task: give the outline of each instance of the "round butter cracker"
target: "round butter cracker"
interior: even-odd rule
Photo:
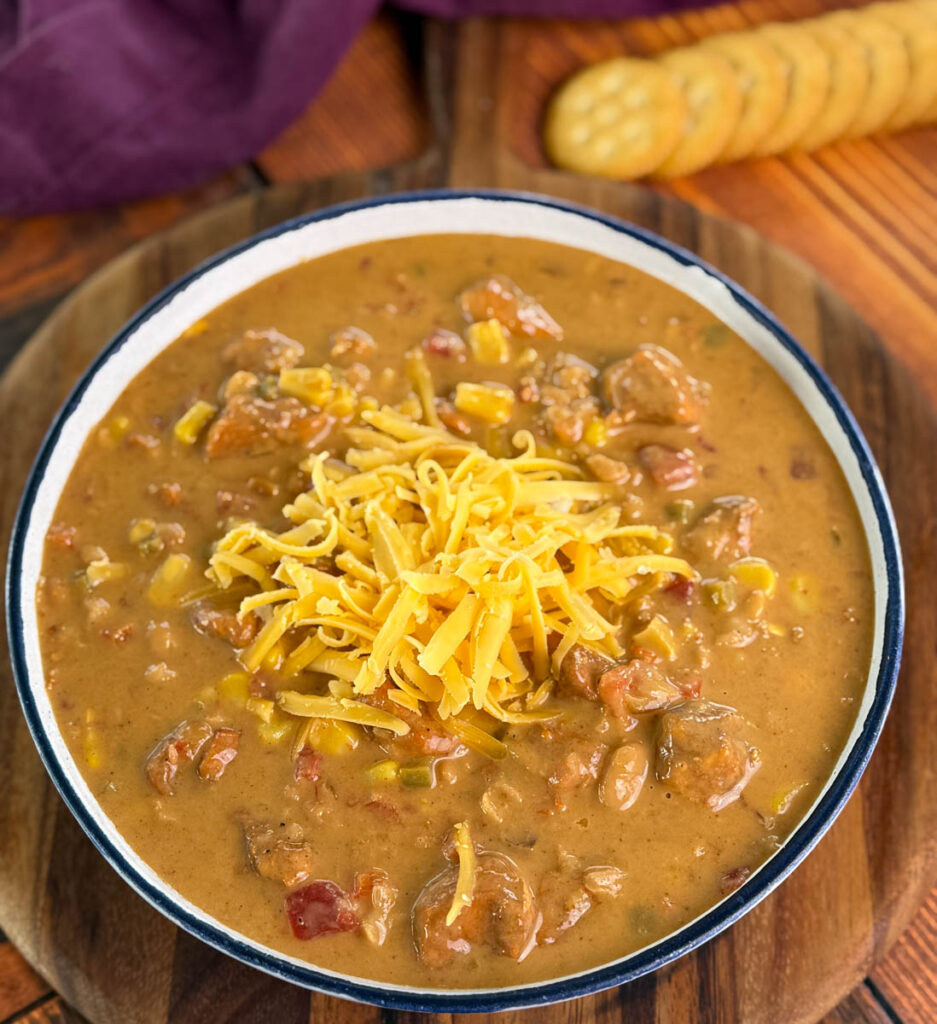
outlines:
[[[593,65],[576,74],[560,88],[549,105],[544,126],[544,141],[547,153],[557,165],[573,170],[623,180],[642,177],[656,169],[676,147],[685,123],[686,105],[682,92],[671,74],[655,61],[622,57]]]
[[[741,116],[742,92],[735,72],[727,60],[714,50],[694,46],[672,50],[661,55],[658,60],[674,78],[684,95],[686,110],[682,136],[675,149],[654,172],[656,177],[667,178],[690,174],[712,164],[724,149]]]
[[[934,22],[937,23],[937,0],[913,0],[914,5]],[[932,104],[919,119],[917,123],[926,124],[933,124],[937,123],[937,96]]]
[[[793,148],[805,151],[816,149],[842,138],[859,113],[868,92],[870,73],[864,46],[843,27],[829,21],[818,20],[805,22],[804,27],[816,40],[827,54],[831,65],[831,75],[828,95],[817,117],[807,129],[795,142]]]
[[[890,1],[875,3],[857,13],[862,17],[873,18],[887,23],[901,34],[909,56],[910,74],[908,85],[895,110],[884,125],[885,131],[898,131],[916,123],[927,115],[937,101],[937,24],[920,8],[911,3]]]
[[[908,86],[910,75],[909,55],[901,33],[886,22],[864,14],[861,10],[838,10],[830,13],[817,20],[837,25],[844,29],[863,46],[869,71],[868,90],[856,116],[845,132],[846,138],[857,138],[869,135],[879,130],[895,111]]]
[[[787,91],[788,74],[785,62],[768,42],[752,31],[722,33],[705,39],[698,45],[713,49],[727,59],[736,73],[742,93],[742,111],[737,125],[719,159],[724,163],[749,157],[774,126],[783,112]]]
[[[785,104],[779,119],[763,140],[755,147],[754,154],[758,156],[772,155],[789,149],[807,130],[819,116],[829,93],[831,77],[831,63],[825,50],[800,23],[772,23],[759,28],[758,33],[778,51],[788,67],[787,92]]]

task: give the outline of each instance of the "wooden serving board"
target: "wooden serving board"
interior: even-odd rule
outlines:
[[[866,432],[889,486],[903,542],[907,572],[908,618],[903,670],[888,724],[864,779],[833,829],[791,878],[739,923],[700,950],[652,976],[590,999],[498,1018],[503,1021],[756,1022],[793,1024],[817,1020],[851,990],[903,929],[932,883],[937,865],[937,705],[933,693],[933,646],[937,631],[937,517],[937,418],[911,378],[886,352],[870,328],[803,263],[744,227],[704,216],[689,206],[645,189],[574,178],[523,161],[517,143],[509,76],[496,23],[477,21],[456,28],[429,26],[426,73],[434,142],[421,158],[387,170],[347,175],[304,185],[278,187],[226,203],[141,243],[94,275],[57,310],[11,365],[0,384],[0,432],[8,441],[1,449],[0,540],[5,545],[26,473],[50,419],[81,371],[119,325],[156,291],[202,259],[283,218],[334,202],[386,191],[436,186],[524,188],[564,196],[636,222],[699,253],[759,297],[826,366]],[[14,943],[71,1005],[96,1024],[214,1024],[229,1021],[404,1022],[418,1018],[351,1004],[291,987],[226,958],[181,932],[129,890],[93,848],[58,798],[32,747],[4,657],[0,693],[0,923]]]

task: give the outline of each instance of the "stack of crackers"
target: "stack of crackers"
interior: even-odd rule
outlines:
[[[573,76],[554,95],[547,112],[543,135],[548,155],[556,164],[573,170],[625,180],[648,176],[667,178],[691,173],[713,164],[792,151],[808,151],[838,140],[937,122],[937,0],[886,0],[861,8],[836,11],[805,21],[766,24],[755,29],[714,35],[692,46],[665,52],[650,60],[622,57],[593,65]]]

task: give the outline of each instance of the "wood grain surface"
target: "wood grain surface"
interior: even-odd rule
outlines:
[[[52,326],[56,338],[20,361],[0,392],[0,421],[16,411],[16,442],[5,454],[4,522],[15,500],[26,448],[76,372],[103,340],[104,324],[129,312],[164,278],[244,232],[308,204],[431,181],[535,187],[607,206],[695,247],[764,296],[808,342],[829,338],[822,351],[877,447],[897,502],[907,557],[919,570],[908,580],[913,602],[908,654],[896,709],[864,787],[819,849],[782,890],[727,936],[660,975],[617,992],[552,1011],[554,1020],[812,1020],[822,1015],[871,964],[871,974],[825,1018],[831,1021],[932,1021],[937,1013],[934,957],[937,903],[933,896],[887,958],[879,959],[931,877],[933,849],[910,824],[932,814],[933,764],[928,761],[927,734],[934,724],[924,675],[931,669],[934,601],[926,571],[933,553],[932,471],[921,457],[935,428],[927,404],[857,319],[804,268],[754,239],[739,235],[647,192],[567,179],[544,170],[534,134],[519,129],[536,121],[538,104],[566,67],[555,54],[572,51],[574,63],[613,45],[639,53],[659,48],[677,28],[695,35],[720,26],[679,18],[609,24],[471,23],[458,41],[441,31],[431,47],[429,120],[445,144],[395,173],[363,173],[296,191],[253,196],[234,213],[216,212],[133,254],[112,269],[130,288],[120,296],[105,278],[92,281]],[[376,1020],[389,1016],[281,987],[174,934],[126,890],[80,836],[49,787],[9,705],[9,683],[0,688],[0,769],[28,810],[11,825],[9,805],[0,814],[0,877],[16,867],[21,907],[26,931],[7,927],[58,988],[94,1019],[136,1020],[143,1003],[161,1020]],[[887,345],[912,363],[922,390],[937,396],[937,318],[930,306],[937,287],[937,245],[928,242],[928,227],[937,216],[937,131],[835,147],[795,161],[772,160],[722,169],[656,189],[684,196],[701,209],[730,214],[787,243],[824,271],[878,328]],[[189,194],[91,213],[0,224],[0,360],[11,351],[66,289],[127,243],[219,198],[273,180],[295,180],[418,154],[427,133],[427,111],[417,99],[398,25],[384,18],[367,32],[337,73],[344,89],[327,91],[287,134],[250,166]],[[79,1019],[7,944],[0,946],[0,1021]],[[706,18],[741,16],[746,23],[814,11],[821,5],[758,3],[707,12]],[[394,140],[383,135],[381,111],[362,101],[361,83],[396,98]],[[166,992],[153,982],[168,963],[175,979]],[[47,858],[29,872],[27,847]],[[844,879],[826,876],[823,863],[836,863]],[[413,49],[412,22],[403,31]],[[806,973],[802,961],[819,956]],[[796,1003],[805,984],[808,1002]]]

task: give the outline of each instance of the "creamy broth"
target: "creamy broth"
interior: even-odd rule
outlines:
[[[638,271],[594,255],[539,241],[478,236],[432,236],[382,242],[333,254],[277,274],[222,305],[161,353],[128,387],[86,442],[61,498],[47,544],[38,601],[48,691],[63,733],[94,794],[129,843],[171,886],[221,922],[277,950],[345,974],[428,987],[507,986],[560,976],[614,960],[673,931],[723,898],[777,849],[821,791],[853,725],[871,654],[872,586],[866,539],[842,473],[814,424],[775,372],[731,331],[689,298]],[[328,694],[329,673],[285,674],[284,661],[303,637],[288,633],[260,670],[246,671],[243,652],[257,637],[215,635],[255,586],[244,576],[228,595],[204,577],[213,551],[239,522],[250,521],[279,534],[289,527],[280,510],[311,485],[299,464],[313,451],[344,458],[363,411],[390,404],[421,420],[404,354],[416,347],[430,372],[444,426],[501,459],[518,455],[511,435],[528,428],[543,453],[612,488],[622,524],[650,524],[674,539],[667,556],[687,560],[693,578],[662,571],[634,578],[634,593],[601,609],[616,624],[621,651],[575,671],[573,652],[550,670],[544,707],[560,717],[528,724],[480,723],[508,752],[499,760],[464,746],[437,719],[427,717],[429,737],[384,694],[379,707],[412,725],[406,737],[358,725],[318,728],[297,751],[297,733],[309,720],[276,704],[278,691]],[[447,839],[464,822],[481,872],[509,864],[489,893],[477,877],[474,901],[449,926],[411,913],[429,881],[442,873],[448,902],[459,862]],[[324,879],[338,887],[349,930],[299,939],[285,900]],[[283,396],[286,369],[334,366],[339,409],[324,417],[314,401]],[[509,421],[493,424],[453,397],[464,383],[506,386],[513,395]],[[505,301],[524,312],[497,340],[507,361],[481,359],[485,340],[466,321],[504,312]],[[159,745],[181,722],[200,723],[212,738],[196,752]],[[179,440],[175,425],[197,400],[215,407],[191,444]],[[168,558],[190,559],[167,599],[151,589]],[[384,921],[359,874],[375,872],[395,899]],[[247,418],[251,402],[275,409],[276,423]],[[531,907],[504,906],[511,883],[521,887]],[[273,858],[279,842],[294,849],[287,872]],[[258,626],[269,620],[272,604],[241,618]],[[205,764],[214,742],[220,755],[218,779]],[[507,917],[525,934],[501,936]]]

